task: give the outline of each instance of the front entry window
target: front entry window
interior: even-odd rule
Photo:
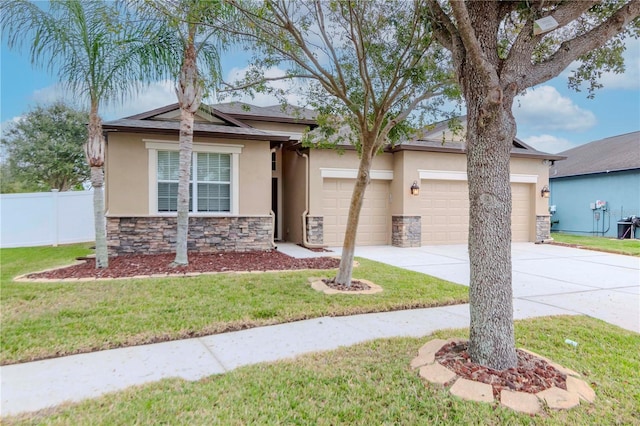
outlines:
[[[194,152],[191,164],[192,169],[191,174],[189,211],[206,212],[231,212],[231,154]],[[157,206],[158,212],[177,212],[177,200],[179,169],[179,151],[157,151]]]

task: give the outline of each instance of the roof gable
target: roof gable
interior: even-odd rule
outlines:
[[[617,171],[640,169],[640,130],[591,142],[560,153],[558,154],[566,156],[566,160],[556,163],[550,171],[550,178],[554,178]]]
[[[195,114],[194,121],[206,124],[227,125],[241,127],[251,127],[232,117],[221,111],[219,111],[202,103]],[[174,103],[166,106],[124,118],[122,120],[139,120],[162,121],[180,121],[181,111],[178,103]]]

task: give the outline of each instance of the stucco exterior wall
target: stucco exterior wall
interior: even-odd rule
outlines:
[[[597,174],[574,177],[552,178],[550,182],[550,204],[556,206],[556,213],[552,214],[551,222],[560,221],[552,226],[552,231],[560,231],[582,235],[602,235],[603,230],[606,237],[617,237],[617,222],[623,217],[634,215],[640,216],[640,170]],[[591,210],[590,205],[598,200],[607,201],[607,211],[597,210]],[[600,213],[600,220],[595,220],[595,213]],[[636,236],[640,236],[639,230]]]
[[[107,148],[106,177],[107,216],[139,216],[156,215],[149,208],[150,179],[149,174],[149,152],[145,145],[145,140],[168,141],[177,143],[177,136],[152,135],[129,133],[109,133]],[[207,138],[194,138],[194,143],[207,143],[231,145],[242,145],[242,151],[239,157],[239,215],[268,215],[271,207],[271,155],[268,141],[211,139]]]

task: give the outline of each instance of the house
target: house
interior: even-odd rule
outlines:
[[[550,203],[555,211],[552,217],[552,230],[570,233],[618,237],[617,222],[632,215],[640,216],[640,130],[591,142],[563,152],[558,155],[566,156],[566,160],[556,163],[550,170],[550,186],[551,194]]]
[[[201,107],[194,126],[192,205],[188,246],[190,250],[211,251],[269,250],[278,240],[310,245],[341,246],[346,226],[346,219],[358,163],[357,152],[349,145],[340,150],[305,148],[300,142],[303,132],[316,126],[312,111],[291,107],[285,110],[280,106],[260,107],[234,102]],[[401,247],[435,244],[466,243],[469,223],[464,142],[449,133],[445,122],[414,140],[388,147],[374,159],[370,184],[366,191],[357,238],[358,245],[392,244]],[[111,253],[154,253],[172,251],[175,240],[175,221],[178,155],[179,107],[175,104],[141,114],[104,123],[107,140],[106,163],[106,206],[108,243]],[[548,161],[563,158],[540,152],[515,139],[512,150],[511,177],[513,196],[513,241],[539,241],[549,238],[548,200],[540,196],[542,187],[548,184]],[[419,195],[412,195],[410,187],[419,186]]]

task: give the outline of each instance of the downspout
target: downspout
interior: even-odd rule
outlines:
[[[302,231],[303,239],[302,243],[304,247],[311,248],[322,248],[326,247],[322,244],[313,244],[307,241],[307,233],[306,226],[309,207],[309,200],[310,196],[309,185],[309,159],[307,154],[296,152],[300,155],[305,159],[305,209],[302,215]]]
[[[277,246],[275,242],[275,228],[276,216],[274,211],[272,210],[271,209],[269,214],[271,217],[272,221],[272,225],[271,242],[270,242],[273,249],[277,249]]]

